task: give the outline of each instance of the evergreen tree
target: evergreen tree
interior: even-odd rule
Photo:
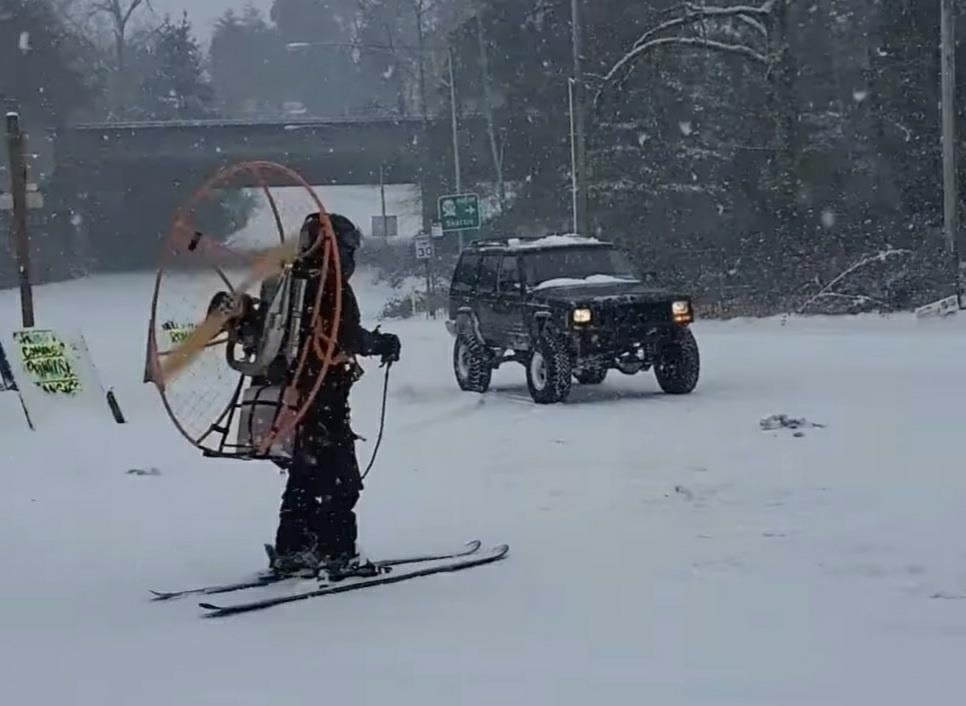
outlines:
[[[179,23],[174,24],[168,18],[157,31],[148,51],[155,64],[155,72],[144,79],[141,88],[141,107],[149,119],[169,120],[201,119],[213,116],[214,91],[204,71],[202,53],[199,45],[193,34],[186,12]]]
[[[0,0],[0,100],[2,109],[18,108],[27,119],[49,124],[64,123],[78,112],[92,108],[99,87],[94,76],[84,70],[90,57],[88,44],[66,28],[47,0]]]
[[[221,115],[236,117],[273,117],[281,115],[282,104],[286,99],[286,68],[287,56],[277,31],[267,23],[260,11],[249,4],[240,15],[230,10],[218,20],[213,35],[210,50],[212,82]]]

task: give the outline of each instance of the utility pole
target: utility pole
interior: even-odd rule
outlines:
[[[575,137],[574,103],[574,86],[575,82],[573,78],[568,78],[568,85],[569,108],[570,124],[571,167],[572,213],[572,228],[574,233],[579,233],[578,216],[578,191],[577,168],[577,153]]]
[[[31,328],[35,325],[30,269],[29,240],[27,226],[27,170],[25,156],[25,137],[21,129],[19,113],[9,111],[6,115],[6,126],[8,142],[10,183],[13,210],[12,217],[14,242],[17,256],[21,297],[22,323],[24,328]]]
[[[959,201],[957,174],[955,90],[956,85],[955,64],[955,21],[954,8],[955,0],[941,0],[941,68],[942,114],[943,168],[945,238],[949,252],[954,261],[957,274],[957,294],[963,307],[964,286],[966,286],[966,272],[960,259],[959,240],[960,236]]]
[[[384,231],[384,236],[388,236],[388,230],[386,227],[386,217],[387,213],[386,206],[385,181],[384,168],[384,164],[380,164],[379,171],[381,206],[381,213]]]
[[[452,47],[448,47],[448,66],[451,110],[451,126],[452,132],[454,169],[455,189],[455,193],[461,193],[461,176],[460,153],[456,96],[454,63]]]
[[[580,11],[580,0],[571,0],[572,28],[573,70],[574,91],[573,95],[576,139],[576,173],[574,177],[576,184],[576,221],[579,234],[588,235],[587,204],[587,181],[586,152],[584,79],[582,67],[582,29]]]
[[[448,65],[450,96],[452,143],[453,141],[454,178],[455,193],[461,193],[461,172],[457,106],[456,97],[454,60],[452,46],[448,46]],[[464,238],[463,231],[458,231],[458,248],[461,253],[464,248]]]

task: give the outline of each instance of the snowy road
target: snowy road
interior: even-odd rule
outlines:
[[[261,544],[272,537],[282,478],[268,465],[205,461],[184,443],[164,417],[154,390],[140,384],[150,278],[131,275],[42,288],[37,294],[38,319],[45,324],[80,321],[103,376],[114,385],[132,423],[121,428],[77,419],[31,434],[5,413],[0,470],[0,703],[16,706],[283,706],[392,703],[447,706],[619,704],[764,706],[962,704],[962,660],[966,652],[966,599],[966,551],[966,464],[963,460],[966,322],[915,322],[911,317],[697,324],[705,369],[697,393],[682,399],[660,395],[651,376],[613,376],[600,389],[578,388],[566,406],[538,407],[528,401],[522,368],[502,370],[485,397],[460,393],[451,377],[449,338],[438,322],[385,323],[403,338],[403,360],[393,372],[387,437],[360,507],[363,547],[374,557],[448,547],[474,537],[512,545],[507,561],[467,572],[287,606],[218,621],[200,620],[194,601],[150,604],[146,590],[232,580],[264,565]],[[355,426],[361,435],[375,437],[382,374],[372,363],[354,398]],[[828,426],[793,434],[759,430],[760,419],[781,412]],[[18,323],[15,292],[0,292],[0,320],[7,329]],[[157,467],[159,476],[128,475],[127,469]],[[366,309],[377,312],[382,301],[370,294]]]

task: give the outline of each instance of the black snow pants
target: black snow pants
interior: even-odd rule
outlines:
[[[324,559],[356,554],[357,523],[354,508],[360,496],[362,485],[355,449],[356,437],[350,426],[349,391],[353,380],[340,368],[331,372],[296,432],[292,462],[288,467],[288,481],[282,499],[275,549],[281,555],[313,549]]]

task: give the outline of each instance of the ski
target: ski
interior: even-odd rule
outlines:
[[[221,605],[203,602],[198,605],[207,611],[204,617],[219,617],[261,610],[280,605],[338,593],[342,593],[360,589],[390,584],[446,572],[455,572],[495,562],[504,558],[509,553],[509,546],[505,544],[494,548],[482,554],[476,554],[450,560],[447,563],[390,573],[380,576],[347,581],[334,584],[323,584],[317,589],[298,593],[233,604]]]
[[[295,577],[268,572],[263,572],[248,580],[225,584],[207,586],[177,591],[150,591],[155,601],[166,601],[193,595],[216,595],[267,586],[295,579],[305,580],[305,577]],[[473,540],[465,545],[465,549],[458,552],[420,555],[383,560],[373,562],[381,573],[386,573],[394,567],[410,564],[459,558],[469,556],[477,552],[483,544],[480,540]]]

